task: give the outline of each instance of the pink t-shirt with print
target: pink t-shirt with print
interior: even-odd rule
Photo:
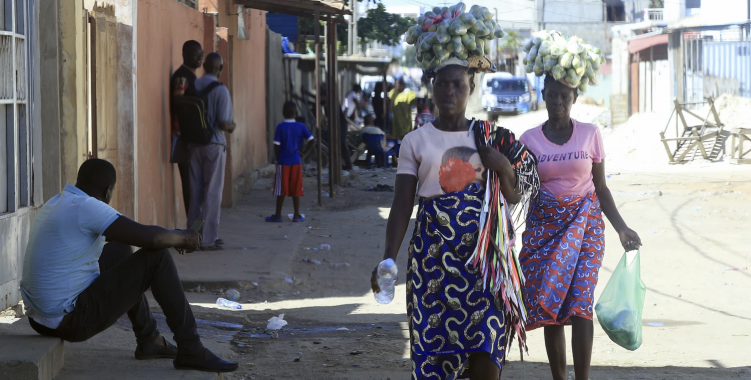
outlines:
[[[543,189],[558,197],[576,195],[583,197],[589,193],[595,191],[592,172],[592,163],[601,163],[605,156],[601,133],[595,125],[579,122],[573,119],[573,132],[569,141],[562,145],[557,145],[546,138],[542,130],[543,124],[524,133],[520,139],[536,156],[538,160],[538,170]]]

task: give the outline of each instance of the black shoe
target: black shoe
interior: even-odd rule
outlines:
[[[177,357],[174,359],[173,364],[176,369],[196,370],[200,371],[221,373],[226,372],[232,372],[238,369],[238,363],[234,362],[226,361],[218,357],[209,350],[205,348],[203,351],[196,354],[190,354],[178,353]]]
[[[177,355],[177,347],[167,341],[162,337],[165,345],[151,343],[139,344],[136,349],[135,354],[136,359],[140,360],[161,359],[175,359]]]

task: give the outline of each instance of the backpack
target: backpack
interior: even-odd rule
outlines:
[[[213,82],[206,87],[201,93],[197,91],[194,84],[189,87],[182,96],[177,97],[174,101],[175,107],[175,114],[177,118],[182,138],[188,143],[203,145],[209,144],[214,134],[214,127],[208,123],[208,97],[211,91],[223,84],[219,82]]]

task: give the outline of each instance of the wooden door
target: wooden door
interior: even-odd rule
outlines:
[[[87,42],[87,54],[88,74],[87,87],[89,92],[88,107],[88,131],[89,157],[105,159],[118,168],[118,131],[117,108],[117,48],[116,19],[113,5],[96,6],[88,15]],[[118,189],[116,185],[111,207],[118,209]]]
[[[639,113],[639,107],[640,103],[639,98],[639,89],[640,91],[639,83],[640,79],[639,74],[639,66],[638,53],[632,55],[633,59],[630,65],[630,115],[634,114]]]

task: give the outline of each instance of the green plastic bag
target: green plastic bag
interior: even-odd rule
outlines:
[[[628,260],[628,252],[624,254],[596,304],[595,311],[600,324],[612,341],[624,348],[632,351],[638,349],[642,343],[642,315],[646,290],[646,286],[641,279],[640,272],[640,252],[637,252],[636,256],[629,265]]]

